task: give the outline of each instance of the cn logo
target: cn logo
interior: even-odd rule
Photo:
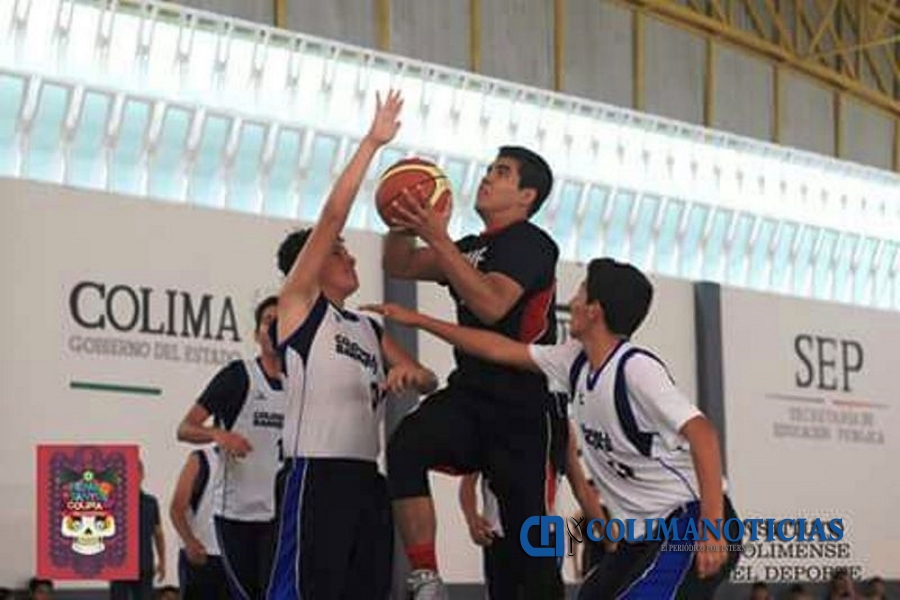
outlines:
[[[526,519],[520,531],[520,542],[524,551],[531,557],[560,557],[565,556],[565,525],[562,516],[532,516]],[[540,527],[540,548],[534,548],[529,539],[529,530],[536,525]],[[552,524],[555,536],[555,548],[550,546],[549,538],[551,531]]]

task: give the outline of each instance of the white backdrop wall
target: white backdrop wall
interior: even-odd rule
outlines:
[[[139,443],[146,468],[145,488],[159,498],[168,550],[168,582],[176,582],[177,537],[168,520],[168,503],[189,446],[176,443],[175,430],[180,419],[224,361],[253,354],[253,309],[259,300],[276,290],[280,279],[275,266],[275,251],[281,240],[297,223],[215,210],[146,201],[22,181],[0,180],[0,273],[5,287],[0,299],[0,327],[8,341],[0,351],[0,402],[3,418],[0,452],[6,459],[0,490],[7,503],[0,520],[9,551],[0,562],[0,583],[21,585],[35,570],[35,445],[41,443]],[[381,301],[380,236],[350,231],[346,239],[356,258],[362,286],[353,302]],[[72,389],[73,381],[159,389],[159,395]],[[199,326],[184,322],[185,297]],[[89,282],[77,296],[72,295],[80,282]]]
[[[896,460],[900,449],[900,412],[897,401],[897,368],[896,341],[900,336],[900,318],[897,314],[723,288],[721,296],[726,443],[731,494],[742,518],[843,518],[844,538],[820,557],[821,544],[800,542],[748,544],[738,580],[827,580],[825,567],[848,566],[854,579],[876,575],[895,578],[900,574],[895,552],[900,542],[900,526],[894,517],[899,491]]]
[[[681,389],[696,403],[696,353],[695,349],[693,288],[689,282],[652,276],[655,287],[655,297],[650,314],[635,338],[635,342],[648,347],[664,360]],[[452,582],[483,582],[480,550],[470,539],[457,498],[459,479],[441,474],[432,474],[431,479],[438,516],[439,527],[437,545],[438,559],[445,577]],[[420,333],[418,339],[419,359],[438,374],[443,385],[454,366],[451,347],[429,334]],[[417,290],[419,309],[428,314],[455,321],[455,309],[446,289],[435,284],[420,283]],[[557,271],[557,305],[566,305],[585,275],[585,265],[570,263],[561,263]],[[559,514],[572,515],[578,510],[567,483],[563,483],[557,501]],[[567,565],[565,573],[568,581],[572,581],[571,565]],[[561,323],[564,329],[566,314],[560,310]]]

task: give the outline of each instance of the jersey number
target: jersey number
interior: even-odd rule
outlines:
[[[624,479],[635,479],[635,474],[632,468],[627,465],[618,462],[610,459],[607,464],[621,477]]]
[[[374,412],[384,399],[386,394],[380,387],[377,382],[373,382],[370,384],[371,400],[371,407]]]

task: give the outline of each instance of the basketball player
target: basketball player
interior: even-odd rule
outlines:
[[[345,301],[359,286],[353,259],[339,237],[368,166],[379,149],[393,138],[399,127],[397,118],[403,103],[398,93],[390,92],[382,104],[380,96],[371,127],[333,187],[314,228],[289,234],[278,250],[278,264],[285,277],[279,296],[276,338],[283,360],[289,402],[284,433],[284,447],[287,458],[279,486],[283,491],[277,556],[268,595],[271,600],[309,599],[324,600],[386,599],[391,591],[393,525],[385,481],[377,466],[386,393],[414,388],[424,394],[436,388],[436,377],[409,357],[373,319],[345,308]]]
[[[233,361],[220,370],[179,425],[177,439],[196,444],[216,444],[222,453],[213,480],[213,510],[216,535],[232,596],[244,600],[257,600],[265,595],[275,544],[275,480],[280,464],[280,443],[286,400],[280,377],[280,361],[271,340],[269,329],[277,315],[277,297],[271,296],[260,302],[255,311],[255,339],[261,352],[255,359]],[[204,425],[210,416],[214,417],[213,425]]]
[[[504,590],[514,588],[516,584],[503,581],[514,572],[509,566],[509,545],[520,543],[517,535],[506,536],[501,525],[497,500],[488,480],[477,473],[460,478],[459,501],[473,542],[483,547],[483,566],[489,599],[501,598]],[[546,514],[556,514],[556,497],[561,478],[564,474],[583,513],[590,514],[592,518],[602,518],[599,508],[599,498],[591,487],[581,464],[576,432],[570,431],[567,417],[554,418],[554,427],[551,433],[551,446],[563,446],[563,455],[554,455],[548,465]],[[548,600],[565,598],[565,589],[561,571],[562,563],[561,557],[557,572],[556,587]],[[481,483],[482,513],[478,513],[475,491],[479,478]],[[579,524],[584,529],[587,519]],[[560,398],[568,398],[567,394],[559,394]]]
[[[170,505],[170,519],[182,542],[178,562],[179,587],[185,600],[225,600],[229,598],[225,572],[220,555],[213,525],[212,476],[218,465],[218,454],[213,445],[191,451],[180,473]]]
[[[427,473],[432,469],[464,473],[483,472],[496,492],[504,531],[518,531],[527,517],[543,514],[548,438],[548,407],[552,402],[544,377],[516,368],[488,363],[469,352],[456,351],[456,370],[449,376],[447,387],[429,398],[399,424],[388,445],[388,472],[395,514],[411,568],[408,585],[416,599],[446,597],[435,555],[436,518]],[[485,226],[484,232],[453,241],[446,230],[449,213],[438,213],[430,205],[423,207],[408,192],[393,206],[399,215],[385,241],[383,267],[391,277],[437,282],[447,286],[457,306],[457,318],[461,324],[493,331],[522,342],[553,343],[556,335],[555,276],[559,248],[547,233],[529,221],[548,197],[554,177],[545,159],[527,148],[502,147],[479,184],[475,207]],[[524,589],[527,598],[548,598],[554,588],[555,566],[552,558],[529,558],[517,543],[511,550],[512,575],[507,580]],[[502,591],[501,598],[515,597],[515,589]],[[415,237],[425,241],[425,247],[416,248]]]
[[[585,460],[611,512],[619,519],[636,519],[634,536],[643,535],[645,519],[680,517],[677,525],[682,536],[688,519],[726,520],[737,517],[724,491],[717,432],[703,414],[676,388],[662,362],[646,350],[631,344],[629,339],[648,314],[654,288],[644,275],[632,266],[600,258],[589,263],[586,279],[571,302],[570,342],[557,345],[524,344],[493,333],[439,321],[395,305],[371,308],[397,321],[427,330],[466,352],[489,360],[545,374],[549,379],[572,390],[574,416],[586,442]],[[664,541],[622,543],[586,579],[580,591],[581,599],[632,598],[676,598],[692,600],[710,598],[738,561],[737,553],[726,554],[725,541],[710,540],[699,552],[667,551]]]

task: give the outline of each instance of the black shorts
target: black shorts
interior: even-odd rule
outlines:
[[[294,600],[311,598],[324,600],[385,599],[390,595],[393,563],[393,524],[385,481],[374,462],[360,460],[320,458],[308,459],[296,458],[287,461],[279,474],[276,486],[280,516],[277,551],[268,594],[269,600]]]
[[[539,398],[517,397],[513,389],[508,398],[501,401],[475,389],[451,386],[429,397],[399,424],[388,445],[388,471],[392,498],[398,499],[430,495],[428,471],[435,470],[459,474],[482,472],[497,497],[503,529],[511,540],[509,561],[512,580],[525,588],[528,598],[551,598],[556,576],[555,560],[527,555],[518,540],[526,518],[546,514],[546,477],[549,458],[550,418],[548,407],[552,400],[546,392]],[[529,528],[533,547],[539,546],[539,528]]]
[[[238,600],[257,600],[264,597],[271,569],[275,545],[275,522],[239,521],[216,516],[215,521],[216,534],[231,596]]]
[[[220,556],[207,556],[206,562],[202,565],[193,565],[188,560],[184,549],[179,551],[178,564],[179,586],[182,600],[229,600],[230,596],[224,566]]]
[[[578,600],[655,600],[659,598],[670,598],[676,600],[710,600],[714,598],[716,591],[736,566],[739,558],[739,552],[729,553],[727,561],[717,575],[704,579],[698,578],[694,564],[694,553],[690,551],[666,550],[662,540],[630,543],[620,543],[615,552],[607,555],[588,575],[579,591]],[[685,526],[681,524],[691,517],[699,523],[699,503],[695,502],[670,515],[668,519],[679,518],[679,530]],[[738,516],[726,495],[724,523]],[[713,540],[698,543],[728,544],[723,535],[722,541]],[[681,541],[672,543],[682,545]],[[682,542],[687,546],[691,542]]]

